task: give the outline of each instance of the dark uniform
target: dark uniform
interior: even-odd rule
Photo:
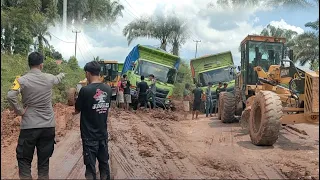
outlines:
[[[22,115],[22,119],[20,127],[21,128],[16,152],[19,170],[19,177],[22,179],[32,179],[31,172],[31,165],[33,158],[35,148],[37,148],[38,164],[38,179],[49,179],[49,158],[51,157],[54,150],[55,138],[55,124],[54,113],[52,103],[52,88],[54,84],[60,83],[65,74],[62,73],[56,76],[44,73],[39,69],[33,67],[28,73],[16,80],[13,88],[8,92],[7,99],[9,103],[13,108],[16,114]],[[37,59],[36,62],[29,62],[29,66],[40,65],[43,61],[43,56],[38,53],[31,53],[28,57],[32,56]],[[23,107],[20,106],[18,102],[18,94],[21,93]]]
[[[197,87],[197,88],[193,90],[194,98],[193,107],[193,111],[200,111],[201,102],[201,98],[203,93],[203,90],[199,87]]]
[[[96,179],[96,159],[98,159],[99,165],[100,179],[110,179],[110,171],[108,162],[109,158],[108,147],[108,142],[107,144],[108,137],[107,128],[108,112],[110,104],[110,98],[112,94],[112,91],[110,86],[103,83],[93,83],[81,88],[75,105],[75,109],[81,113],[80,118],[80,125],[81,135],[83,147],[83,155],[84,163],[86,166],[85,177],[88,179]]]

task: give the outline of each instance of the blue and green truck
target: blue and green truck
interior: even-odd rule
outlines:
[[[212,93],[213,103],[215,107],[217,100],[216,90],[218,86],[219,82],[226,83],[228,84],[227,91],[229,92],[234,90],[235,82],[235,71],[233,59],[231,51],[226,52],[221,52],[221,53],[204,56],[190,60],[190,64],[192,76],[194,83],[199,83],[204,92],[207,87],[209,82],[213,83],[212,89]],[[204,109],[203,104],[201,109]]]
[[[123,67],[121,74],[127,74],[128,79],[131,83],[131,92],[134,98],[136,94],[136,85],[140,82],[140,78],[142,75],[145,76],[145,80],[149,86],[151,82],[147,77],[151,74],[155,75],[156,81],[156,104],[158,107],[173,108],[172,99],[173,89],[180,63],[180,57],[170,54],[163,50],[146,45],[141,45],[137,44],[131,51],[126,58]]]

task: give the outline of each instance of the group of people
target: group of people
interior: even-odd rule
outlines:
[[[30,71],[16,80],[15,83],[8,93],[7,98],[8,102],[13,108],[16,114],[22,116],[19,136],[16,151],[20,179],[32,179],[31,172],[31,166],[35,148],[37,149],[38,169],[38,179],[49,179],[49,160],[54,151],[55,137],[55,121],[52,103],[52,90],[53,86],[60,83],[65,75],[61,73],[56,76],[42,72],[44,56],[37,52],[32,52],[28,57],[28,62]],[[83,150],[83,158],[86,168],[85,175],[86,179],[96,179],[96,159],[98,159],[99,167],[100,179],[110,179],[108,144],[107,121],[112,91],[110,86],[100,81],[100,63],[93,61],[86,64],[84,68],[85,74],[88,81],[88,85],[81,88],[76,101],[74,115],[81,112],[80,119],[80,128]],[[21,92],[23,106],[19,104],[18,96]]]
[[[151,98],[151,102],[154,109],[156,106],[155,96],[156,94],[156,79],[154,75],[150,73],[149,78],[151,82],[150,87],[145,81],[145,77],[143,76],[139,77],[141,81],[137,84],[136,91],[137,89],[138,102],[137,109],[140,109],[140,105],[144,105],[146,109],[148,105],[151,110],[151,104],[149,104],[148,99],[148,91],[150,94]],[[131,84],[129,80],[128,81],[127,76],[128,75],[124,74],[118,83],[117,88],[117,102],[119,103],[119,107],[124,109],[128,111],[129,109],[130,111],[130,104],[132,103],[131,92],[130,87],[131,89]]]
[[[195,115],[197,120],[201,106],[203,100],[205,100],[205,103],[206,117],[208,117],[210,113],[210,117],[213,117],[212,116],[214,101],[212,97],[212,85],[213,85],[210,81],[204,93],[202,89],[200,84],[196,84],[196,88],[191,91],[191,87],[190,84],[185,84],[185,88],[183,94],[183,102],[185,114],[184,116],[186,120],[189,110],[190,112],[190,101],[191,103],[193,98],[192,108],[192,119],[193,121]],[[228,84],[226,83],[219,82],[219,84],[217,88],[216,89],[216,95],[217,97],[215,105],[215,114],[218,106],[219,95],[220,93],[226,91],[227,89]],[[192,96],[193,93],[193,97]]]

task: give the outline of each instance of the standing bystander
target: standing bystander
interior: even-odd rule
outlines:
[[[37,149],[38,169],[38,179],[49,179],[49,160],[54,150],[55,138],[55,124],[54,113],[52,103],[52,89],[53,85],[60,83],[64,76],[63,72],[56,76],[41,72],[43,68],[43,62],[44,58],[43,55],[37,52],[32,52],[28,57],[28,62],[30,69],[28,73],[16,80],[11,90],[8,92],[7,99],[9,103],[13,108],[16,114],[22,116],[20,128],[20,134],[18,140],[18,144],[16,149],[19,172],[20,179],[32,179],[31,172],[31,165],[33,158],[35,148]],[[18,101],[18,94],[21,93],[23,107],[21,107]]]

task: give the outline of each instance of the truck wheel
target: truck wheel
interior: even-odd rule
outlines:
[[[280,124],[280,120],[283,114],[282,111],[282,104],[278,95],[270,91],[260,91],[256,96],[252,105],[250,115],[249,121],[249,125],[250,137],[253,144],[260,146],[271,146],[276,142],[278,138],[281,125]]]
[[[221,120],[221,112],[223,111],[223,107],[222,104],[224,103],[224,99],[222,98],[225,98],[221,95],[225,92],[221,92],[219,95],[219,99],[218,112],[218,119]]]
[[[70,88],[68,92],[68,105],[70,106],[74,106],[75,104],[76,98],[75,100],[76,96],[76,89],[74,88]]]
[[[234,121],[235,107],[235,98],[234,94],[233,94],[229,92],[225,92],[225,93],[220,94],[223,98],[223,105],[222,103],[220,107],[222,107],[221,114],[221,121],[224,123],[232,123]]]

